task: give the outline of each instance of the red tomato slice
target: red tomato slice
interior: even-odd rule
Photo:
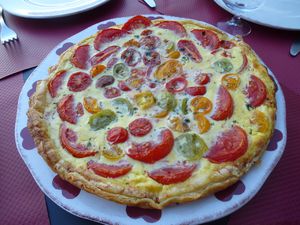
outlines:
[[[104,92],[104,95],[105,97],[110,99],[113,98],[117,97],[121,95],[121,93],[119,89],[114,87],[110,87],[112,88],[106,88]]]
[[[178,40],[177,46],[181,52],[182,52],[188,56],[193,60],[196,62],[200,62],[202,61],[202,57],[200,53],[192,41],[188,40],[180,40],[179,42]]]
[[[245,53],[242,53],[243,60],[242,64],[238,70],[237,69],[237,73],[240,73],[244,71],[248,64],[248,59]]]
[[[100,176],[107,178],[114,178],[122,176],[126,174],[132,169],[132,165],[126,162],[122,162],[117,165],[111,165],[102,163],[98,163],[92,160],[90,160],[87,165],[88,169],[90,169],[95,173]]]
[[[106,136],[107,141],[108,141],[113,144],[124,143],[128,138],[128,132],[125,128],[119,127],[115,127],[111,129],[110,129],[107,134],[107,138]]]
[[[130,19],[123,25],[122,30],[127,31],[131,31],[136,29],[145,28],[151,25],[152,24],[151,20],[143,16],[139,15]]]
[[[139,68],[133,68],[131,71],[131,76],[136,77],[136,76],[141,77],[145,77],[147,73],[147,68],[143,67]]]
[[[126,92],[126,91],[130,91],[131,90],[126,83],[126,81],[119,81],[118,86],[119,89]]]
[[[83,72],[77,72],[73,74],[72,74],[69,79],[67,85],[70,91],[77,92],[83,91],[84,90],[90,86],[92,82],[92,78],[87,74]]]
[[[64,78],[66,74],[66,71],[64,70],[60,71],[58,71],[53,78],[49,81],[47,85],[48,89],[49,92],[52,98],[56,97],[57,96],[57,92],[60,87],[62,84]]]
[[[251,75],[251,79],[246,91],[247,92],[247,96],[249,100],[250,105],[253,107],[257,107],[261,105],[264,101],[266,98],[267,94],[266,87],[262,80],[257,77],[253,75]]]
[[[75,109],[74,102],[74,96],[71,94],[62,98],[59,102],[57,107],[57,111],[61,119],[61,120],[66,121],[72,124],[76,124],[77,122],[77,113]]]
[[[210,77],[213,75],[209,73],[202,73],[198,75],[195,80],[195,83],[199,85],[204,85],[209,83],[210,81]]]
[[[137,143],[133,143],[132,146],[128,151],[127,155],[132,158],[139,161],[152,164],[168,155],[172,149],[174,144],[174,138],[172,132],[167,129],[160,132],[160,141],[159,143],[149,142]]]
[[[146,52],[143,56],[143,61],[146,66],[155,66],[161,64],[160,54],[159,53],[155,51],[150,51],[152,52]]]
[[[233,161],[237,159],[243,155],[247,151],[248,145],[248,140],[246,132],[240,127],[239,126],[235,126],[231,128],[231,129],[224,132],[218,137],[216,143],[211,146],[209,150],[204,157],[208,159],[211,162],[216,163],[220,163]]]
[[[195,29],[191,31],[194,35],[201,43],[204,48],[207,48],[212,50],[218,48],[219,44],[219,39],[216,33],[210,30],[199,29]]]
[[[154,32],[151,30],[143,30],[140,35],[143,36],[148,36],[152,34]]]
[[[188,179],[196,168],[196,164],[191,164],[179,163],[177,164],[168,166],[154,170],[150,172],[148,172],[148,176],[157,182],[161,184],[167,185],[176,183],[183,182]]]
[[[125,50],[121,55],[121,57],[125,62],[128,66],[132,66],[132,67],[137,65],[141,60],[141,56],[140,52],[139,52],[136,50],[132,48],[129,48]]]
[[[148,50],[152,50],[158,47],[159,45],[160,47],[161,42],[159,37],[155,36],[146,36],[144,37],[140,40],[140,41],[141,46],[145,49]]]
[[[166,89],[171,93],[175,93],[183,91],[186,87],[188,83],[186,79],[183,77],[177,77],[173,79],[166,83]]]
[[[77,136],[75,132],[69,128],[67,128],[65,124],[62,124],[60,128],[60,140],[62,147],[75,157],[78,158],[82,158],[90,156],[94,156],[97,152],[93,150],[88,149],[85,145],[79,144],[76,143],[77,139]]]
[[[213,119],[217,121],[222,120],[228,119],[232,116],[233,112],[233,100],[230,94],[224,86],[220,86],[219,91],[218,89],[216,104],[215,108],[214,113],[211,117]]]
[[[111,68],[118,62],[118,58],[115,57],[115,58],[110,59],[107,64],[107,68]]]
[[[219,47],[221,47],[225,49],[230,49],[234,47],[235,45],[233,42],[225,40],[221,40],[219,43]]]
[[[129,124],[129,132],[134,136],[140,137],[144,136],[150,132],[152,128],[152,126],[151,122],[147,119],[143,118],[139,118],[137,119],[136,119]]]
[[[78,117],[80,117],[84,115],[84,111],[82,103],[79,102],[76,107],[76,112]]]
[[[94,48],[99,51],[101,46],[101,44],[111,42],[121,37],[126,33],[122,30],[113,28],[110,28],[103,30],[97,34],[97,35],[94,41]]]
[[[160,27],[160,28],[169,30],[173,31],[173,32],[181,37],[185,37],[187,34],[186,29],[179,23],[175,21],[164,21],[162,22],[161,22],[155,25],[156,26]]]
[[[76,49],[71,59],[71,63],[76,67],[82,69],[86,69],[87,67],[87,62],[89,58],[89,45],[83,45],[76,48]]]
[[[206,92],[206,87],[204,86],[194,86],[192,87],[187,87],[185,90],[186,93],[192,96],[204,95]]]
[[[117,52],[121,49],[119,46],[111,46],[107,48],[93,56],[90,60],[90,64],[93,66],[98,64],[102,62],[106,59],[110,57],[112,55]]]

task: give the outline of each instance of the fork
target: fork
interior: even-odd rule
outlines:
[[[0,39],[2,44],[4,44],[18,39],[18,37],[16,33],[5,24],[3,16],[3,10],[1,6],[0,7],[0,28],[1,26],[0,35]]]

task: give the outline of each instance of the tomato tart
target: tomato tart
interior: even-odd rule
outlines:
[[[274,128],[276,108],[275,86],[265,67],[248,45],[238,38],[234,38],[211,26],[188,20],[173,21],[162,19],[152,21],[143,16],[135,16],[123,24],[104,29],[71,47],[61,55],[59,61],[49,69],[48,79],[39,81],[35,92],[30,99],[30,105],[28,113],[28,126],[40,154],[52,169],[62,178],[78,187],[103,198],[128,205],[160,209],[172,203],[182,203],[198,199],[224,189],[237,181],[260,159],[268,144]]]

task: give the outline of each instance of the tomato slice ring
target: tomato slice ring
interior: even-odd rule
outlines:
[[[127,162],[121,162],[118,164],[112,165],[101,163],[96,162],[92,160],[90,160],[87,164],[87,168],[92,170],[94,173],[100,176],[107,178],[116,178],[125,175],[132,170],[132,165]]]
[[[143,16],[139,15],[130,19],[123,25],[122,30],[128,32],[129,32],[136,29],[145,28],[151,25],[152,24],[151,20]]]
[[[89,45],[85,44],[87,45],[84,45],[77,47],[71,59],[71,63],[76,67],[81,69],[85,69],[87,68],[87,64],[89,57]]]
[[[253,107],[257,107],[263,104],[267,96],[267,92],[266,87],[262,80],[257,77],[253,75],[252,74],[251,79],[246,91],[247,92],[247,96],[249,100],[250,105]]]
[[[167,82],[165,86],[168,91],[168,92],[173,93],[175,93],[183,91],[186,87],[188,83],[186,79],[183,77],[178,77],[174,78],[168,82]]]
[[[181,37],[185,37],[187,34],[186,30],[183,25],[178,22],[174,21],[165,21],[161,22],[155,25],[156,26],[160,28],[165,29],[172,31],[176,34],[180,36]]]
[[[112,41],[117,39],[123,36],[126,32],[123,31],[123,30],[112,28],[108,28],[103,30],[98,33],[94,41],[94,48],[99,51],[102,44],[109,42],[113,42]]]
[[[161,159],[167,156],[171,151],[173,147],[174,143],[174,138],[172,132],[168,129],[162,130],[159,136],[160,138],[160,143],[149,142],[137,143],[133,143],[131,147],[128,151],[127,155],[133,159],[146,163],[152,164]]]
[[[201,134],[205,133],[209,130],[211,125],[210,124],[209,120],[201,113],[198,113],[194,115],[194,117],[197,122],[198,129],[200,133]]]
[[[217,94],[216,106],[214,112],[214,114],[210,117],[216,121],[228,119],[232,116],[233,112],[233,100],[230,94],[224,86],[220,86],[220,87]]]
[[[78,92],[82,91],[86,89],[91,85],[92,81],[92,79],[89,74],[82,72],[75,72],[77,73],[73,73],[69,78],[67,85],[70,91],[77,92]]]
[[[210,30],[200,29],[195,29],[191,31],[194,35],[201,43],[201,44],[204,48],[208,48],[212,50],[218,48],[219,44],[219,40],[218,35],[214,32]]]
[[[56,97],[57,96],[57,92],[60,87],[62,84],[64,78],[66,74],[66,71],[64,70],[60,71],[58,71],[54,76],[48,83],[47,85],[48,89],[49,92],[52,98]]]
[[[205,156],[210,162],[217,163],[230,162],[234,161],[240,157],[244,155],[247,150],[248,146],[248,140],[246,132],[240,127],[238,126],[234,126],[234,127],[222,133],[217,139],[216,143],[212,146],[211,146],[209,150]]]
[[[238,74],[227,74],[222,77],[222,85],[226,87],[227,89],[231,90],[235,90],[239,87],[240,83],[240,78]]]
[[[196,165],[194,164],[176,163],[178,164],[163,167],[152,171],[148,172],[148,176],[157,182],[164,185],[168,185],[183,182],[190,178],[193,172],[196,168]]]
[[[197,96],[192,99],[190,105],[191,103],[191,107],[194,113],[195,112],[199,112],[203,114],[208,114],[212,109],[212,104],[210,100],[208,98],[204,97]]]
[[[200,62],[202,61],[202,57],[200,53],[192,41],[188,40],[180,40],[179,42],[178,40],[177,46],[181,52],[182,52],[196,62]]]
[[[85,145],[79,144],[76,143],[77,139],[77,136],[75,132],[69,128],[63,123],[60,127],[60,140],[62,147],[75,157],[78,158],[82,158],[90,156],[93,156],[98,152],[87,148]]]

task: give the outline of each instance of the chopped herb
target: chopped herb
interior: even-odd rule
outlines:
[[[139,38],[141,37],[138,35],[134,35],[134,37],[138,39]]]
[[[251,128],[249,133],[250,133],[251,136],[252,134],[252,130]]]
[[[237,121],[235,120],[233,120],[233,123],[237,123]]]
[[[250,104],[246,104],[246,106],[249,111],[253,109],[253,108]]]

